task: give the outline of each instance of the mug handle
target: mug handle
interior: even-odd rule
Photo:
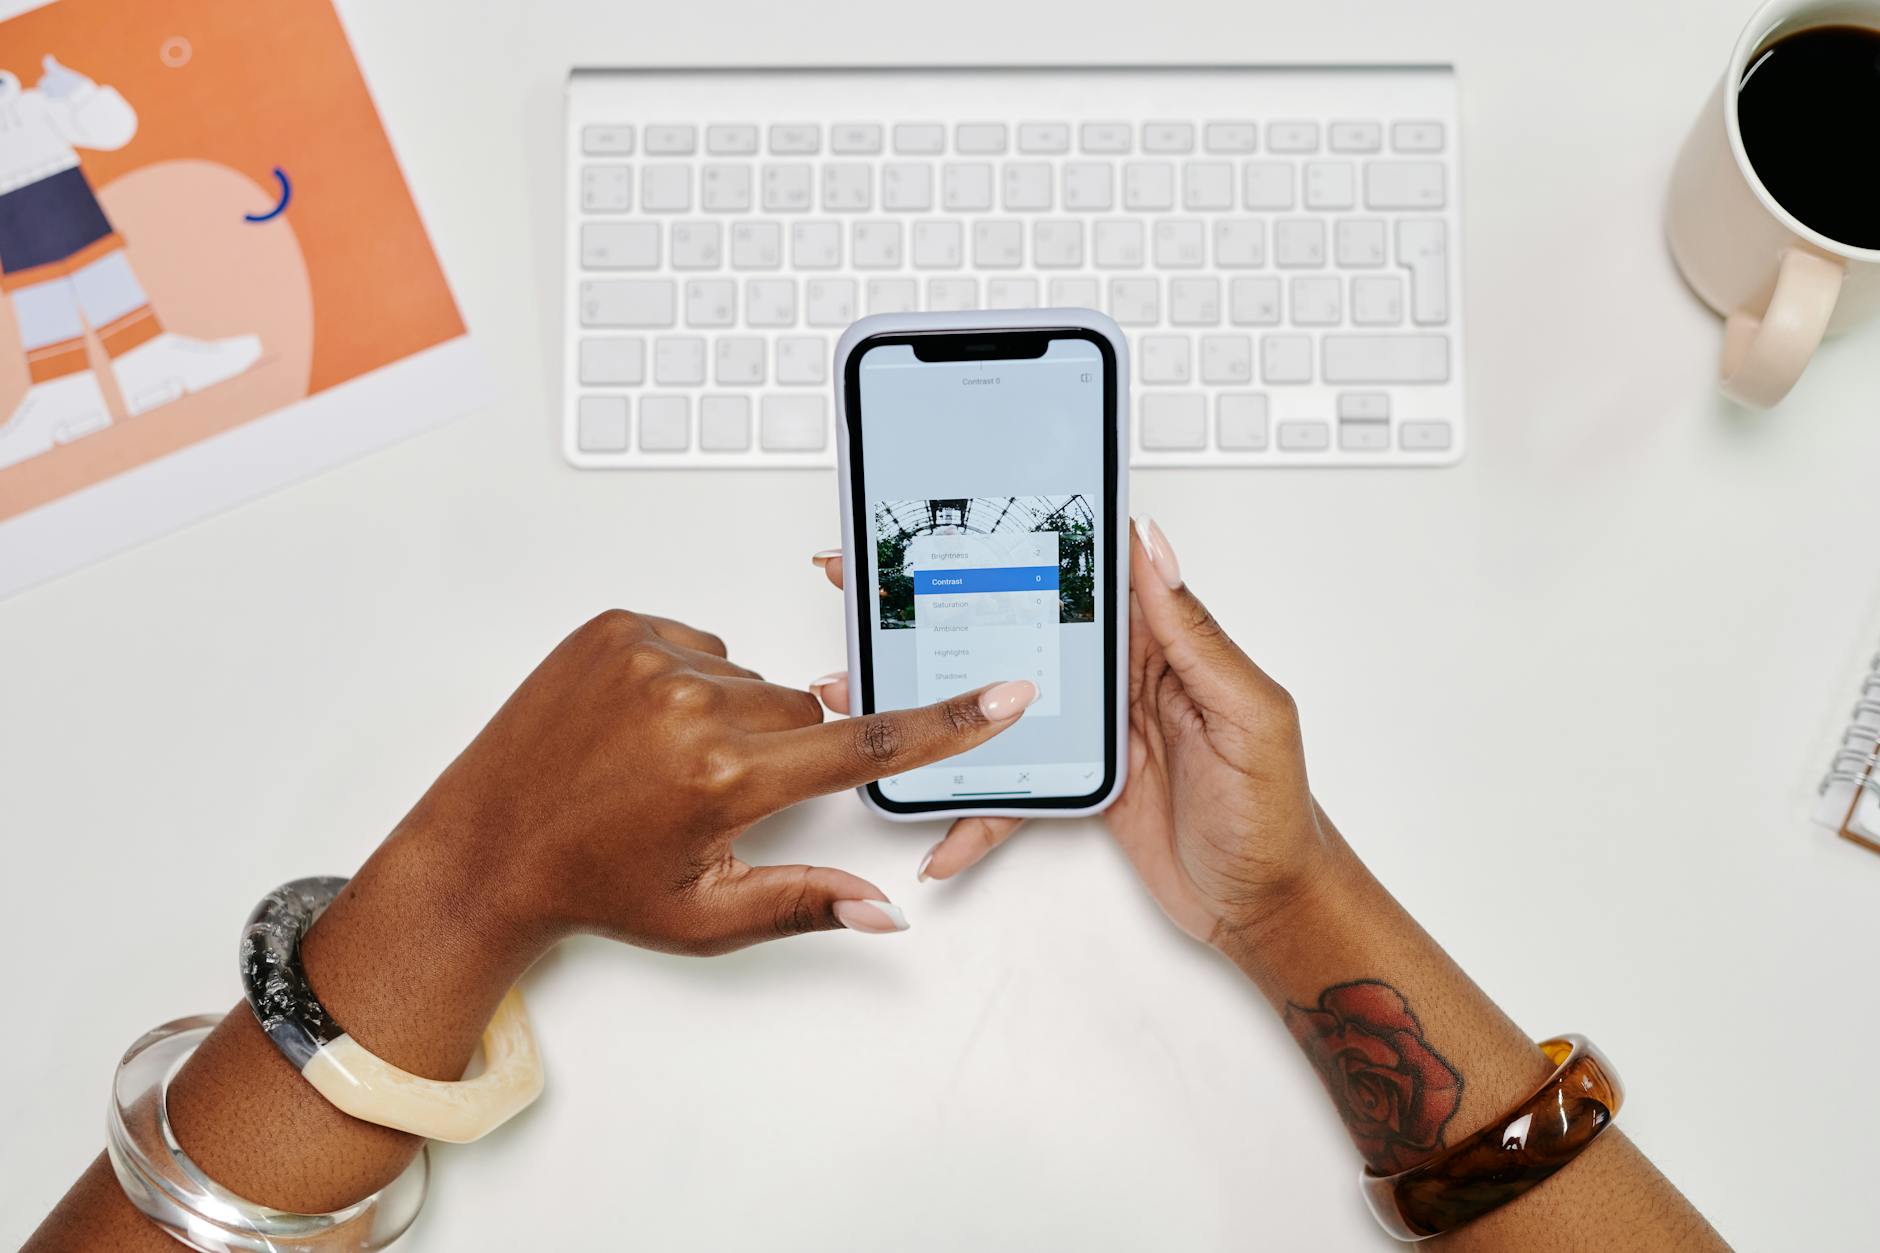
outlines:
[[[1785,249],[1767,311],[1760,316],[1739,310],[1726,319],[1720,378],[1722,392],[1739,403],[1756,408],[1770,408],[1784,398],[1797,381],[1819,345],[1836,306],[1846,274],[1845,263],[1837,258],[1799,247]]]

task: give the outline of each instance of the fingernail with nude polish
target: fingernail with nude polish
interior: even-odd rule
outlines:
[[[826,549],[814,553],[811,558],[813,564],[820,566],[826,565],[830,561],[843,555],[842,549]]]
[[[1006,721],[1015,718],[1037,699],[1039,693],[1036,685],[1029,680],[1012,680],[999,683],[985,690],[979,699],[981,711],[989,721],[996,722]]]
[[[809,690],[813,692],[840,680],[845,680],[848,676],[847,671],[838,671],[826,674],[813,680],[807,685]]]
[[[834,904],[833,911],[837,919],[848,929],[868,934],[883,934],[908,930],[909,923],[900,908],[890,902],[875,900],[841,900]]]
[[[917,882],[925,882],[928,878],[928,871],[936,853],[941,845],[938,843],[929,849],[921,861],[917,869]]]
[[[1156,571],[1171,590],[1182,587],[1183,580],[1179,564],[1166,537],[1154,519],[1146,515],[1137,517],[1137,531]]]

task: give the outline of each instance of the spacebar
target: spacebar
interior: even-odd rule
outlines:
[[[1440,383],[1449,379],[1448,337],[1443,335],[1335,335],[1325,335],[1323,342],[1323,380],[1333,384]]]

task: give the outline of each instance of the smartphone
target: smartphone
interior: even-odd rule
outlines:
[[[1124,785],[1127,641],[1127,341],[1115,322],[1088,309],[877,315],[854,323],[838,344],[835,368],[851,702],[861,714],[928,704],[1004,679],[1031,679],[1040,693],[1015,726],[965,754],[861,788],[864,803],[892,820],[971,815],[1047,816],[1092,813],[1107,807]]]

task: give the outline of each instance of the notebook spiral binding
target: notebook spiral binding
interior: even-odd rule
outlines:
[[[1836,752],[1817,791],[1824,794],[1835,784],[1848,784],[1880,797],[1880,653],[1876,653],[1869,665],[1869,672],[1862,682],[1860,698],[1851,711],[1849,724],[1842,737],[1843,748]]]

